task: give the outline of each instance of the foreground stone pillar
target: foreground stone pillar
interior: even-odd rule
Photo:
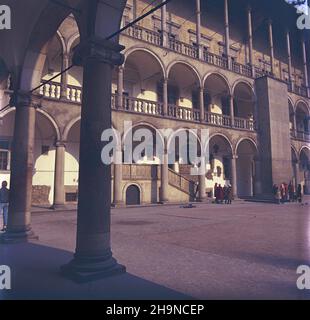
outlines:
[[[81,123],[79,185],[79,192],[77,222],[77,239],[75,257],[68,265],[62,267],[62,274],[78,282],[88,281],[120,273],[125,271],[125,267],[119,265],[112,255],[110,230],[111,218],[111,166],[103,163],[101,153],[105,143],[101,142],[101,137],[104,130],[111,129],[111,90],[112,70],[115,65],[121,65],[124,61],[123,55],[119,53],[123,47],[108,41],[96,38],[91,38],[85,43],[81,43],[75,52],[74,63],[84,67]]]
[[[25,242],[30,239],[35,238],[34,234],[31,229],[31,216],[32,194],[32,181],[34,165],[34,149],[36,109],[40,102],[37,97],[24,92],[18,92],[13,95],[12,101],[16,108],[14,133],[12,149],[11,168],[10,199],[8,225],[6,233],[2,236],[2,241],[6,243],[12,243]]]
[[[206,180],[205,174],[201,174],[200,176],[199,174],[199,201],[202,202],[205,200],[206,196],[206,183],[205,178]]]
[[[56,142],[55,163],[54,184],[54,202],[52,208],[55,209],[59,209],[64,207],[65,205],[65,192],[64,179],[65,157],[65,144],[62,142]]]
[[[118,207],[122,205],[123,204],[122,187],[122,153],[121,146],[116,147],[116,152],[114,164],[114,172],[113,191],[114,191],[113,196],[113,205],[114,207]]]
[[[233,191],[233,195],[235,199],[238,198],[237,181],[237,162],[238,156],[234,155],[233,155],[231,159],[231,179],[232,179],[231,183]]]
[[[307,56],[306,45],[306,41],[304,37],[303,36],[302,43],[302,48],[303,64],[304,80],[304,84],[307,89],[307,94],[309,94],[309,88],[308,71]]]
[[[169,176],[168,157],[167,143],[166,139],[165,139],[164,153],[162,157],[161,172],[161,184],[160,201],[161,203],[165,203],[168,202],[168,196]]]

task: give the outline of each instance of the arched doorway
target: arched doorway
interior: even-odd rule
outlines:
[[[126,193],[126,205],[140,205],[141,203],[141,195],[139,187],[135,185],[131,185],[127,188]]]
[[[257,150],[255,144],[251,140],[245,139],[240,142],[237,149],[237,175],[238,197],[251,197],[254,195],[255,175],[255,157],[257,154]]]
[[[244,82],[240,82],[235,86],[234,91],[234,113],[235,117],[243,118],[245,119],[254,120],[254,115],[255,97],[253,91],[253,90],[250,86],[250,85]]]
[[[304,187],[304,190],[305,194],[310,194],[310,149],[307,147],[305,147],[301,150],[300,155],[300,159],[299,163],[300,165],[299,169],[301,173],[301,183]]]

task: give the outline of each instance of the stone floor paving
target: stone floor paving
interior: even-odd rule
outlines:
[[[60,212],[33,213],[33,229],[40,239],[32,244],[8,246],[0,245],[0,264],[11,265],[13,276],[11,292],[2,292],[2,298],[53,298],[142,299],[182,299],[190,297],[200,299],[310,299],[310,293],[298,290],[296,286],[296,270],[299,265],[304,264],[310,265],[310,205],[288,204],[281,205],[243,202],[238,202],[231,206],[207,204],[198,204],[194,209],[185,209],[178,206],[163,206],[144,208],[125,208],[112,210],[112,246],[115,258],[127,267],[127,274],[84,285],[77,285],[59,276],[59,267],[70,259],[75,246],[76,212],[72,211]]]

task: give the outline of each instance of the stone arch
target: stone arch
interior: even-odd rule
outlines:
[[[168,66],[166,70],[167,77],[168,79],[172,68],[176,65],[179,64],[187,66],[195,75],[198,80],[198,81],[199,86],[202,86],[202,81],[201,76],[197,69],[192,65],[191,64],[184,60],[178,60],[171,62]]]
[[[124,94],[134,98],[156,102],[163,102],[163,93],[161,87],[163,83],[163,79],[165,78],[165,71],[164,64],[158,56],[150,50],[139,47],[129,49],[125,54],[125,62],[123,63],[124,69],[123,75],[124,85]],[[117,92],[117,78],[116,69],[114,69],[112,86]],[[125,107],[127,106],[127,102],[125,102]],[[137,109],[138,105],[136,105]]]
[[[149,54],[157,61],[161,68],[163,74],[165,79],[167,77],[166,72],[165,66],[161,58],[154,52],[151,49],[139,46],[135,46],[128,49],[124,52],[125,58],[124,64],[125,64],[129,56],[137,51],[141,51]]]
[[[253,139],[246,137],[239,140],[236,147],[237,162],[236,160],[237,168],[237,181],[238,197],[252,197],[255,193],[255,160],[258,154],[258,151],[256,143]]]
[[[252,145],[256,151],[257,154],[258,152],[258,146],[255,140],[249,137],[244,137],[240,139],[239,139],[237,143],[236,142],[235,150],[234,150],[236,155],[237,154],[238,148],[240,144],[244,141],[249,141]]]
[[[296,112],[298,107],[303,106],[304,106],[307,111],[308,115],[310,115],[310,108],[308,104],[305,100],[301,99],[300,99],[296,101],[295,106],[295,112]]]
[[[54,129],[55,130],[56,138],[58,141],[61,140],[61,133],[58,125],[54,118],[49,114],[45,111],[41,109],[37,109],[37,112],[41,114],[47,118],[50,122]]]
[[[256,97],[255,92],[251,84],[246,81],[242,80],[235,82],[235,83],[232,91],[234,99],[234,115],[241,118],[252,118],[253,121],[254,119],[255,110],[256,102]]]
[[[231,155],[235,154],[234,153],[234,149],[233,144],[231,140],[228,136],[223,133],[215,133],[213,134],[209,137],[207,147],[209,147],[209,144],[212,139],[217,136],[219,136],[223,138],[228,144],[230,148],[231,152]]]
[[[222,73],[218,71],[210,71],[212,72],[208,72],[203,78],[202,86],[203,84],[204,88],[209,77],[213,76],[217,76],[222,79],[225,83],[228,89],[228,94],[231,95],[232,91],[232,89],[229,81],[227,77]]]
[[[80,38],[80,35],[78,31],[77,33],[76,33],[69,38],[67,45],[67,53],[69,54],[72,50],[73,48],[72,47],[75,41]]]

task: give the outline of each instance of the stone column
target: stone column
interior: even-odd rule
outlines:
[[[34,165],[35,126],[36,112],[36,108],[40,103],[39,98],[24,92],[19,91],[14,93],[12,99],[12,103],[16,108],[14,134],[12,147],[11,170],[10,197],[8,227],[6,232],[3,236],[2,240],[7,243],[25,242],[30,239],[35,237],[31,229],[31,216],[32,194],[32,181]]]
[[[63,73],[62,72],[61,79],[61,99],[67,99],[68,78],[68,71],[67,71]],[[66,70],[69,66],[69,54],[65,53],[63,55],[62,66],[62,70]]]
[[[65,157],[65,144],[62,142],[56,142],[55,162],[54,183],[54,202],[52,208],[55,209],[60,208],[65,206],[65,192],[64,179]]]
[[[255,77],[255,63],[254,58],[253,41],[253,37],[252,18],[252,10],[250,6],[249,5],[247,9],[248,25],[248,35],[249,53],[249,62],[252,68],[252,76]]]
[[[297,132],[298,130],[297,125],[297,121],[296,112],[294,112],[294,119],[293,117],[294,123],[293,122],[294,127],[294,131],[293,129],[294,135],[296,138],[297,136]]]
[[[299,163],[300,162],[296,161],[294,163],[295,182],[295,185],[296,189],[299,183],[300,183],[299,176]]]
[[[290,33],[287,29],[286,35],[287,43],[287,47],[288,63],[288,69],[289,81],[293,87],[294,83],[293,85],[292,69],[292,65],[291,50],[290,37]]]
[[[304,85],[306,86],[308,95],[309,95],[309,89],[308,70],[307,58],[306,45],[304,37],[302,40],[302,50],[303,62],[304,80]]]
[[[235,127],[235,121],[234,106],[234,96],[232,95],[229,96],[230,109],[231,125],[233,127]]]
[[[165,137],[164,145],[165,143],[164,149],[164,153],[162,157],[161,172],[161,186],[160,201],[161,203],[165,203],[168,202],[169,198],[168,196],[169,176],[168,158],[167,141]]]
[[[254,158],[255,164],[255,181],[254,185],[255,189],[254,192],[255,196],[262,194],[262,190],[261,175],[262,175],[261,168],[261,163],[260,159],[256,158],[255,160]]]
[[[201,43],[201,0],[196,0],[196,42],[198,50],[198,58],[201,59],[203,58],[203,49]]]
[[[123,66],[119,66],[118,69],[118,79],[117,96],[117,109],[123,109],[123,101],[124,83],[124,68]]]
[[[230,36],[229,19],[229,13],[228,0],[224,0],[224,14],[225,22],[224,20],[225,28],[225,41],[226,53],[228,60],[228,64],[229,68],[231,68],[231,64],[230,49]]]
[[[205,121],[205,113],[204,96],[204,89],[205,88],[201,87],[199,89],[199,96],[200,112],[200,120],[201,122]]]
[[[84,67],[83,80],[83,93],[82,98],[79,173],[79,188],[77,222],[77,240],[74,258],[69,264],[62,267],[63,275],[76,281],[88,281],[124,272],[126,267],[119,265],[112,255],[110,231],[111,217],[111,166],[104,163],[101,158],[102,149],[107,143],[101,142],[101,137],[104,130],[111,129],[112,124],[111,117],[111,89],[112,71],[115,65],[123,65],[124,57],[120,52],[124,47],[109,41],[93,37],[80,44],[75,53],[74,63]]]
[[[168,79],[164,79],[163,84],[163,113],[165,116],[168,115]]]
[[[237,181],[237,162],[238,156],[234,155],[233,155],[231,159],[231,183],[233,191],[233,194],[234,198],[238,198]]]
[[[274,75],[274,69],[275,65],[274,56],[274,49],[273,32],[273,28],[272,21],[270,18],[268,21],[269,40],[270,49],[270,53],[271,71],[272,75]]]
[[[121,146],[117,146],[116,149],[115,159],[114,164],[114,175],[113,188],[114,192],[113,197],[114,195],[113,204],[114,207],[118,207],[122,205],[123,204],[122,187],[122,158],[123,158]]]
[[[162,41],[162,46],[167,47],[168,45],[168,40],[167,23],[167,9],[165,4],[161,9],[161,23]],[[162,0],[163,3],[166,0]]]

